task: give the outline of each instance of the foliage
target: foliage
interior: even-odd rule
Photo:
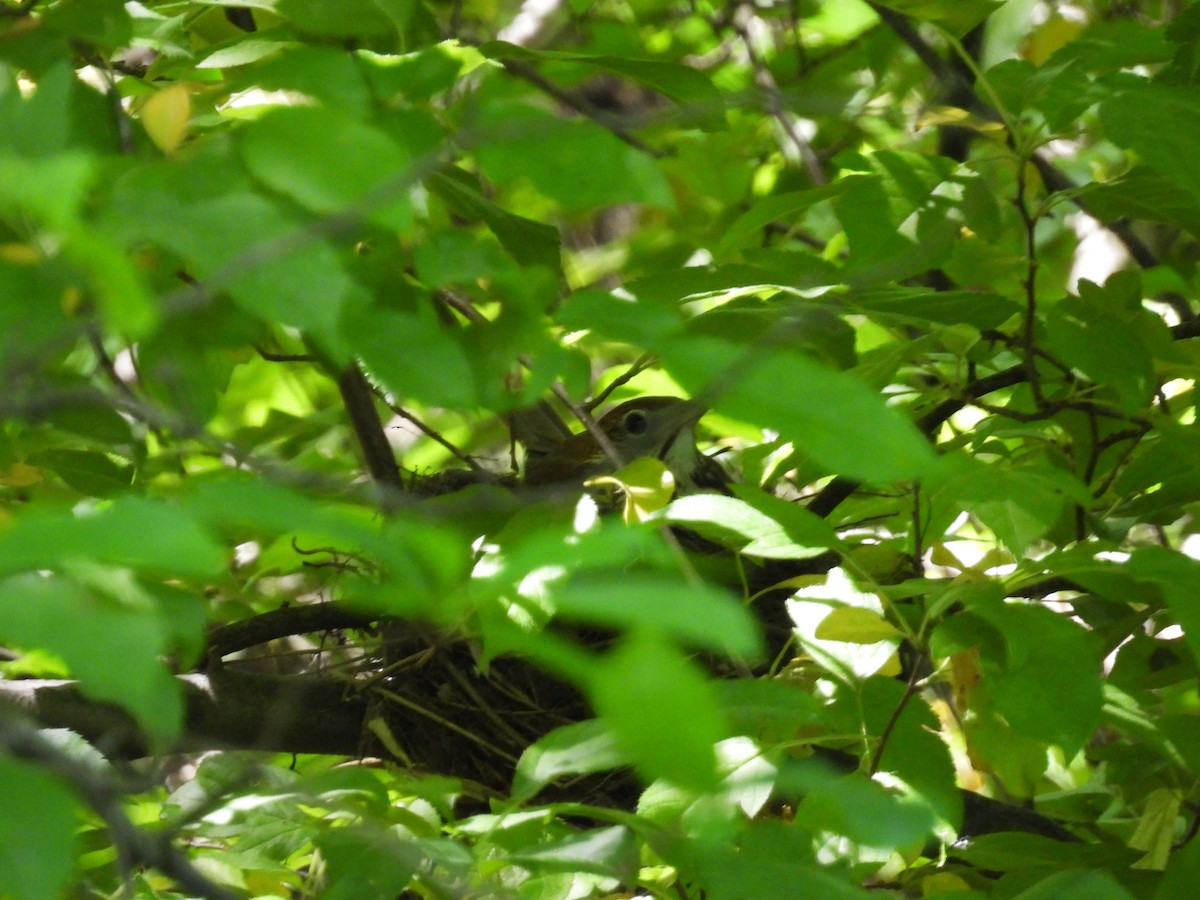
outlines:
[[[0,642],[1,893],[7,896],[209,896],[830,897],[891,896],[1172,898],[1193,895],[1200,786],[1197,605],[1196,236],[1200,221],[1197,7],[1163,0],[1058,4],[1021,0],[484,3],[473,0],[0,0]],[[629,476],[629,523],[572,490],[516,490],[505,417],[549,396],[589,411],[595,399],[685,394],[706,403],[705,444],[739,478],[730,493],[678,496],[645,462]]]

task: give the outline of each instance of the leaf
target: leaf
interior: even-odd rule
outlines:
[[[838,196],[845,187],[845,182],[838,181],[817,188],[774,195],[756,201],[750,209],[740,215],[725,231],[719,245],[719,250],[724,253],[748,244],[755,245],[761,243],[761,233],[764,228],[780,220],[795,216],[809,209],[813,205]]]
[[[757,629],[750,615],[725,591],[707,584],[690,584],[677,577],[664,574],[629,572],[585,572],[571,578],[554,590],[552,596],[555,609],[563,616],[605,626],[634,629],[651,628],[691,645],[746,658],[756,658],[761,651]]]
[[[797,639],[806,652],[830,674],[848,684],[855,684],[882,670],[893,657],[899,642],[895,637],[868,644],[823,638],[816,631],[834,609],[851,608],[881,616],[883,608],[878,596],[860,591],[840,568],[834,568],[826,577],[825,583],[798,589],[786,603]]]
[[[77,813],[73,796],[60,779],[48,773],[43,766],[7,757],[0,757],[0,784],[4,785],[5,802],[0,805],[0,893],[18,900],[38,900],[63,895],[73,875],[76,846]]]
[[[740,496],[736,498],[715,494],[692,494],[675,499],[660,517],[671,524],[684,526],[695,531],[703,537],[746,555],[778,559],[802,559],[816,556],[839,544],[836,533],[819,517],[797,505],[736,485],[732,487]]]
[[[1030,544],[1047,533],[1063,513],[1069,500],[1084,503],[1091,503],[1090,494],[1085,487],[1064,472],[1046,467],[1029,466],[1017,469],[996,465],[986,465],[961,455],[948,455],[940,460],[937,474],[927,482],[928,498],[939,504],[944,504],[953,510],[965,509],[975,515],[1019,558]]]
[[[528,800],[544,787],[563,775],[588,774],[617,768],[625,762],[607,725],[599,720],[594,719],[558,727],[526,748],[519,759],[514,774],[513,797]]]
[[[1191,166],[1180,165],[1180,160],[1193,158],[1200,150],[1200,102],[1190,90],[1165,84],[1152,84],[1146,80],[1130,78],[1122,82],[1123,88],[1114,92],[1100,105],[1099,115],[1102,126],[1115,143],[1135,151],[1142,160],[1160,175],[1185,192],[1193,205],[1200,204],[1200,177]]]
[[[1200,607],[1195,598],[1195,585],[1200,582],[1200,562],[1184,554],[1163,548],[1147,547],[1136,550],[1130,557],[1126,570],[1137,579],[1152,583],[1160,589],[1175,621],[1182,629],[1184,636],[1193,654],[1200,658]]]
[[[428,404],[462,408],[475,406],[475,379],[464,349],[452,331],[424,318],[404,312],[371,306],[349,311],[343,320],[342,329],[346,344],[361,358],[369,370],[383,381],[396,396],[419,400]]]
[[[189,91],[183,84],[173,84],[151,95],[141,106],[139,117],[151,140],[167,155],[173,154],[183,142],[186,136],[188,123],[191,116],[191,99]]]
[[[485,109],[478,127],[492,131],[496,137],[475,149],[481,171],[491,181],[505,186],[527,178],[538,190],[570,212],[581,212],[609,205],[635,202],[669,209],[673,204],[670,186],[650,158],[592,122],[560,119],[525,104],[494,102]]]
[[[632,58],[625,56],[598,55],[529,48],[502,41],[490,41],[479,48],[482,54],[491,59],[538,60],[576,63],[616,73],[651,87],[677,104],[682,121],[710,131],[726,129],[724,101],[722,95],[702,72],[690,66],[668,61]]]
[[[885,482],[918,477],[932,468],[935,458],[927,442],[910,422],[852,375],[837,372],[801,354],[774,347],[738,347],[713,337],[674,339],[663,344],[661,352],[667,367],[693,397],[712,397],[712,405],[718,412],[776,430],[833,471],[859,480]]]
[[[1069,870],[1051,875],[1030,888],[1014,896],[1014,900],[1134,900],[1134,896],[1107,873],[1087,870]]]
[[[103,497],[130,487],[134,471],[130,465],[119,465],[108,456],[99,452],[53,448],[48,448],[30,457],[31,461],[55,474],[71,487],[85,495]]]
[[[405,234],[412,227],[412,210],[408,195],[414,176],[410,170],[422,154],[437,144],[436,126],[430,120],[414,115],[407,115],[403,132],[409,140],[403,147],[392,135],[340,112],[312,107],[294,107],[275,110],[239,132],[241,151],[249,170],[264,183],[319,213],[334,213],[352,210],[360,212],[379,224]]]
[[[542,265],[556,271],[560,268],[560,237],[557,229],[552,226],[508,212],[485,198],[468,174],[455,167],[451,167],[431,175],[427,182],[430,189],[461,214],[473,218],[481,219],[496,236],[506,251],[521,265]]]
[[[348,824],[344,827],[320,830],[315,841],[327,870],[321,895],[338,900],[348,900],[368,896],[395,896],[404,892],[418,866],[425,859],[409,841],[394,832],[368,826]],[[242,835],[243,839],[251,837],[244,825]]]
[[[0,580],[0,638],[10,645],[47,650],[61,657],[81,684],[83,691],[96,699],[118,703],[133,714],[147,733],[160,743],[176,737],[182,724],[183,706],[180,687],[160,662],[171,649],[164,624],[153,604],[115,601],[58,576],[24,575]]]
[[[725,725],[718,711],[711,687],[699,669],[665,641],[643,630],[629,637],[596,666],[589,693],[597,713],[610,725],[619,746],[645,780],[663,779],[682,788],[700,791],[713,789],[718,781],[714,744],[725,735]]]
[[[920,20],[936,23],[961,36],[988,17],[991,13],[1003,5],[1002,0],[885,0],[881,5]]]
[[[886,321],[892,319],[925,321],[951,325],[965,323],[979,329],[996,328],[1019,312],[1019,307],[1010,300],[998,294],[980,291],[928,291],[915,288],[888,288],[871,291],[852,292],[849,298],[849,305]]]
[[[857,607],[842,606],[833,609],[817,626],[813,635],[819,639],[864,644],[872,644],[902,636],[898,630],[873,610]]]
[[[1016,603],[980,602],[972,610],[1004,635],[1005,653],[1003,660],[985,652],[981,657],[985,683],[997,707],[1017,733],[1060,746],[1068,759],[1080,750],[1099,724],[1103,702],[1099,642],[1094,635],[1066,617],[1043,607]]]
[[[865,846],[894,850],[924,841],[937,823],[928,806],[887,791],[879,784],[858,772],[835,779],[825,778],[815,783],[796,809],[795,815],[797,823],[815,832],[828,831]]]
[[[639,860],[639,846],[633,834],[626,826],[615,825],[610,827],[594,829],[554,841],[540,843],[532,849],[518,850],[507,854],[507,860],[534,873],[549,872],[590,872],[628,882],[636,879]]]
[[[1097,382],[1114,389],[1122,409],[1132,413],[1145,403],[1156,386],[1154,374],[1154,345],[1165,346],[1170,344],[1169,335],[1161,317],[1140,308],[1123,308],[1117,287],[1111,279],[1104,289],[1081,282],[1081,298],[1066,298],[1054,306],[1047,317],[1046,330],[1048,343],[1054,352]]]
[[[212,578],[225,569],[225,552],[197,522],[181,510],[162,502],[139,497],[123,497],[104,508],[80,515],[43,513],[24,517],[12,526],[0,532],[0,573],[59,567],[77,562],[102,562],[131,567],[151,574],[198,579]]]

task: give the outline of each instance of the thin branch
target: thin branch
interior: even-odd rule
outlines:
[[[655,148],[647,144],[627,130],[615,117],[594,105],[584,98],[564,90],[545,78],[531,66],[521,61],[509,59],[497,59],[501,66],[510,74],[528,82],[549,96],[591,120],[625,143],[655,158],[661,158],[671,155],[668,151]]]
[[[912,698],[918,691],[917,685],[921,667],[918,660],[913,663],[903,694],[892,711],[879,736],[868,767],[868,775],[873,776],[878,772],[887,744],[904,710]]]
[[[10,709],[0,709],[0,745],[15,757],[36,763],[67,781],[85,802],[104,820],[116,848],[119,865],[127,871],[138,865],[153,867],[175,881],[186,893],[215,900],[238,900],[238,895],[209,879],[193,866],[190,860],[162,835],[154,835],[135,826],[124,811],[123,791],[101,770],[88,766],[69,755],[45,737],[35,725]]]
[[[778,124],[784,135],[793,146],[812,182],[817,185],[826,184],[828,180],[820,161],[807,139],[801,134],[799,121],[790,111],[780,88],[769,67],[757,52],[749,28],[756,15],[754,5],[746,3],[738,6],[729,22],[740,39],[754,74],[755,83],[763,93],[768,111]]]

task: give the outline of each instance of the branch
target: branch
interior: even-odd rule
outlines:
[[[207,645],[208,658],[217,658],[283,637],[320,631],[343,629],[364,629],[376,622],[379,618],[351,610],[334,603],[319,603],[295,606],[289,606],[216,628],[210,632]]]
[[[65,752],[41,733],[35,725],[11,709],[0,708],[0,746],[14,757],[36,763],[63,778],[106,823],[117,851],[118,859],[126,869],[138,864],[153,867],[174,880],[186,893],[216,900],[237,900],[238,895],[210,880],[194,867],[189,859],[172,844],[165,834],[154,834],[135,826],[124,811],[124,794],[103,769],[89,766]]]
[[[404,487],[391,445],[388,441],[376,407],[370,386],[356,363],[352,363],[343,370],[338,379],[338,386],[354,431],[364,455],[368,470],[377,484],[389,488],[400,490]]]
[[[990,118],[998,118],[997,111],[977,98],[970,83],[925,40],[905,15],[875,3],[869,4],[880,18],[914,53],[942,85],[947,94],[953,97],[970,98],[969,111]],[[1101,225],[1119,239],[1135,261],[1143,268],[1150,268],[1158,264],[1158,258],[1132,231],[1124,221],[1106,222],[1097,218]],[[1078,187],[1048,160],[1034,152],[1030,157],[1050,192],[1069,191]],[[1075,192],[1070,199],[1081,211],[1093,216],[1082,197]]]
[[[532,67],[518,60],[500,58],[496,60],[510,74],[532,84],[544,93],[586,117],[611,133],[621,141],[655,158],[661,158],[671,155],[666,151],[655,148],[647,144],[627,130],[615,117],[607,113],[584,98],[563,90],[545,78]]]
[[[222,748],[358,756],[372,705],[351,685],[328,678],[265,675],[221,669],[208,675],[179,676],[185,699],[185,728],[178,747],[183,750]],[[129,715],[117,706],[85,698],[74,681],[17,681],[0,683],[0,704],[16,705],[43,726],[72,729],[113,756],[136,758],[150,754],[150,742]],[[1077,837],[1057,823],[1036,812],[959,789],[965,809],[962,838],[1002,831],[1022,831],[1065,841],[1078,841]],[[405,738],[443,726],[436,722],[430,727],[428,713],[393,707],[390,711],[408,731]],[[452,776],[463,776],[463,760],[437,756],[441,748],[432,747],[428,755],[438,758],[413,758],[410,763]],[[858,759],[844,752],[817,747],[818,754],[840,767],[858,768]],[[436,693],[440,686],[431,682],[423,688]],[[419,746],[413,741],[409,746],[410,753]]]

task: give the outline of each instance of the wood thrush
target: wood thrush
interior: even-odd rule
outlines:
[[[685,493],[700,490],[723,490],[729,479],[720,465],[700,452],[696,446],[694,428],[706,409],[695,402],[673,397],[657,396],[639,398],[622,403],[607,412],[597,423],[606,436],[618,459],[610,458],[592,433],[586,430],[568,437],[547,450],[527,449],[525,483],[538,486],[581,482],[594,476],[613,472],[620,466],[642,457],[659,458],[674,476],[678,493]]]

